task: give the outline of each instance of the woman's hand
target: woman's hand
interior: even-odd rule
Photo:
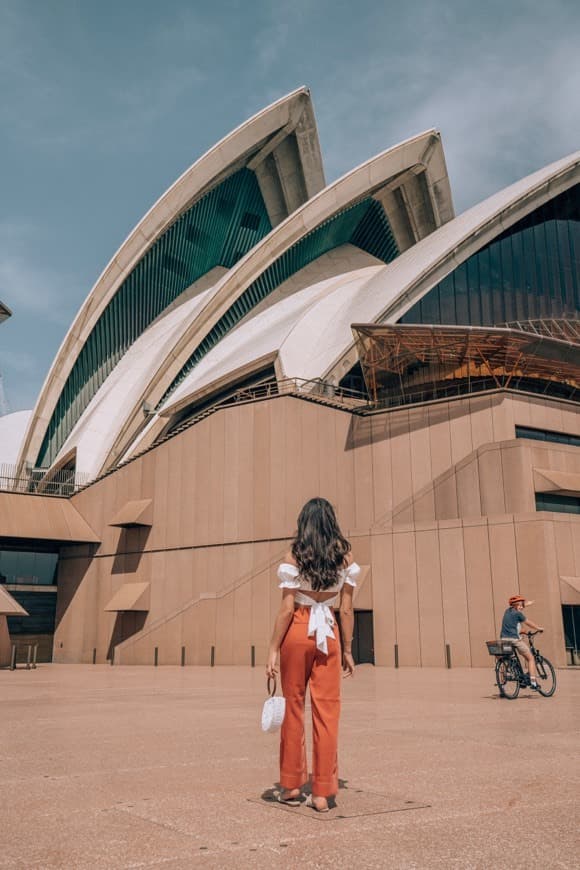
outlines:
[[[277,665],[278,651],[271,651],[270,650],[266,667],[266,676],[269,678],[276,678],[278,673],[279,669]]]
[[[354,675],[355,665],[354,660],[350,652],[343,652],[343,673],[342,675],[345,679]]]

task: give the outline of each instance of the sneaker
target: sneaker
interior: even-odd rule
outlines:
[[[538,691],[539,689],[538,684],[530,681],[529,687],[531,690]]]

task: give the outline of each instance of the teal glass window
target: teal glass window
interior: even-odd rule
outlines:
[[[564,513],[580,514],[580,497],[563,495],[551,493],[535,493],[536,511],[546,511]]]
[[[522,438],[571,445],[576,446],[580,446],[580,437],[575,435],[547,430],[538,429],[530,427],[520,426],[516,425],[515,430],[516,438]]]
[[[58,558],[58,553],[53,553],[26,551],[0,550],[0,583],[7,584],[34,585],[54,585],[56,581],[56,574]]]
[[[84,345],[65,383],[47,428],[36,464],[43,468],[51,464],[81,415],[99,388],[131,345],[153,321],[188,287],[217,265],[230,268],[272,229],[255,174],[245,168],[228,178],[198,201],[175,221],[145,254],[119,288],[99,319]]]
[[[53,634],[55,629],[56,600],[57,596],[53,593],[28,592],[19,590],[11,590],[11,594],[27,612],[28,616],[8,616],[8,627],[10,635],[28,635]]]

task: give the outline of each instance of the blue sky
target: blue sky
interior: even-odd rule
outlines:
[[[297,0],[293,2],[220,0],[201,3],[196,0],[99,0],[0,0],[0,298],[13,310],[13,317],[0,328],[0,369],[12,411],[32,407],[63,336],[98,275],[135,224],[162,193],[192,162],[224,135],[261,108],[302,84],[311,87],[328,182],[380,151],[433,125],[441,130],[457,212],[530,172],[580,148],[580,7],[575,0],[488,0],[482,3],[453,0],[392,2],[388,0]]]

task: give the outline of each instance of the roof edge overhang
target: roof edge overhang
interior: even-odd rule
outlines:
[[[100,539],[81,514],[67,498],[0,491],[0,538],[52,541],[56,543],[79,543],[100,544]]]

